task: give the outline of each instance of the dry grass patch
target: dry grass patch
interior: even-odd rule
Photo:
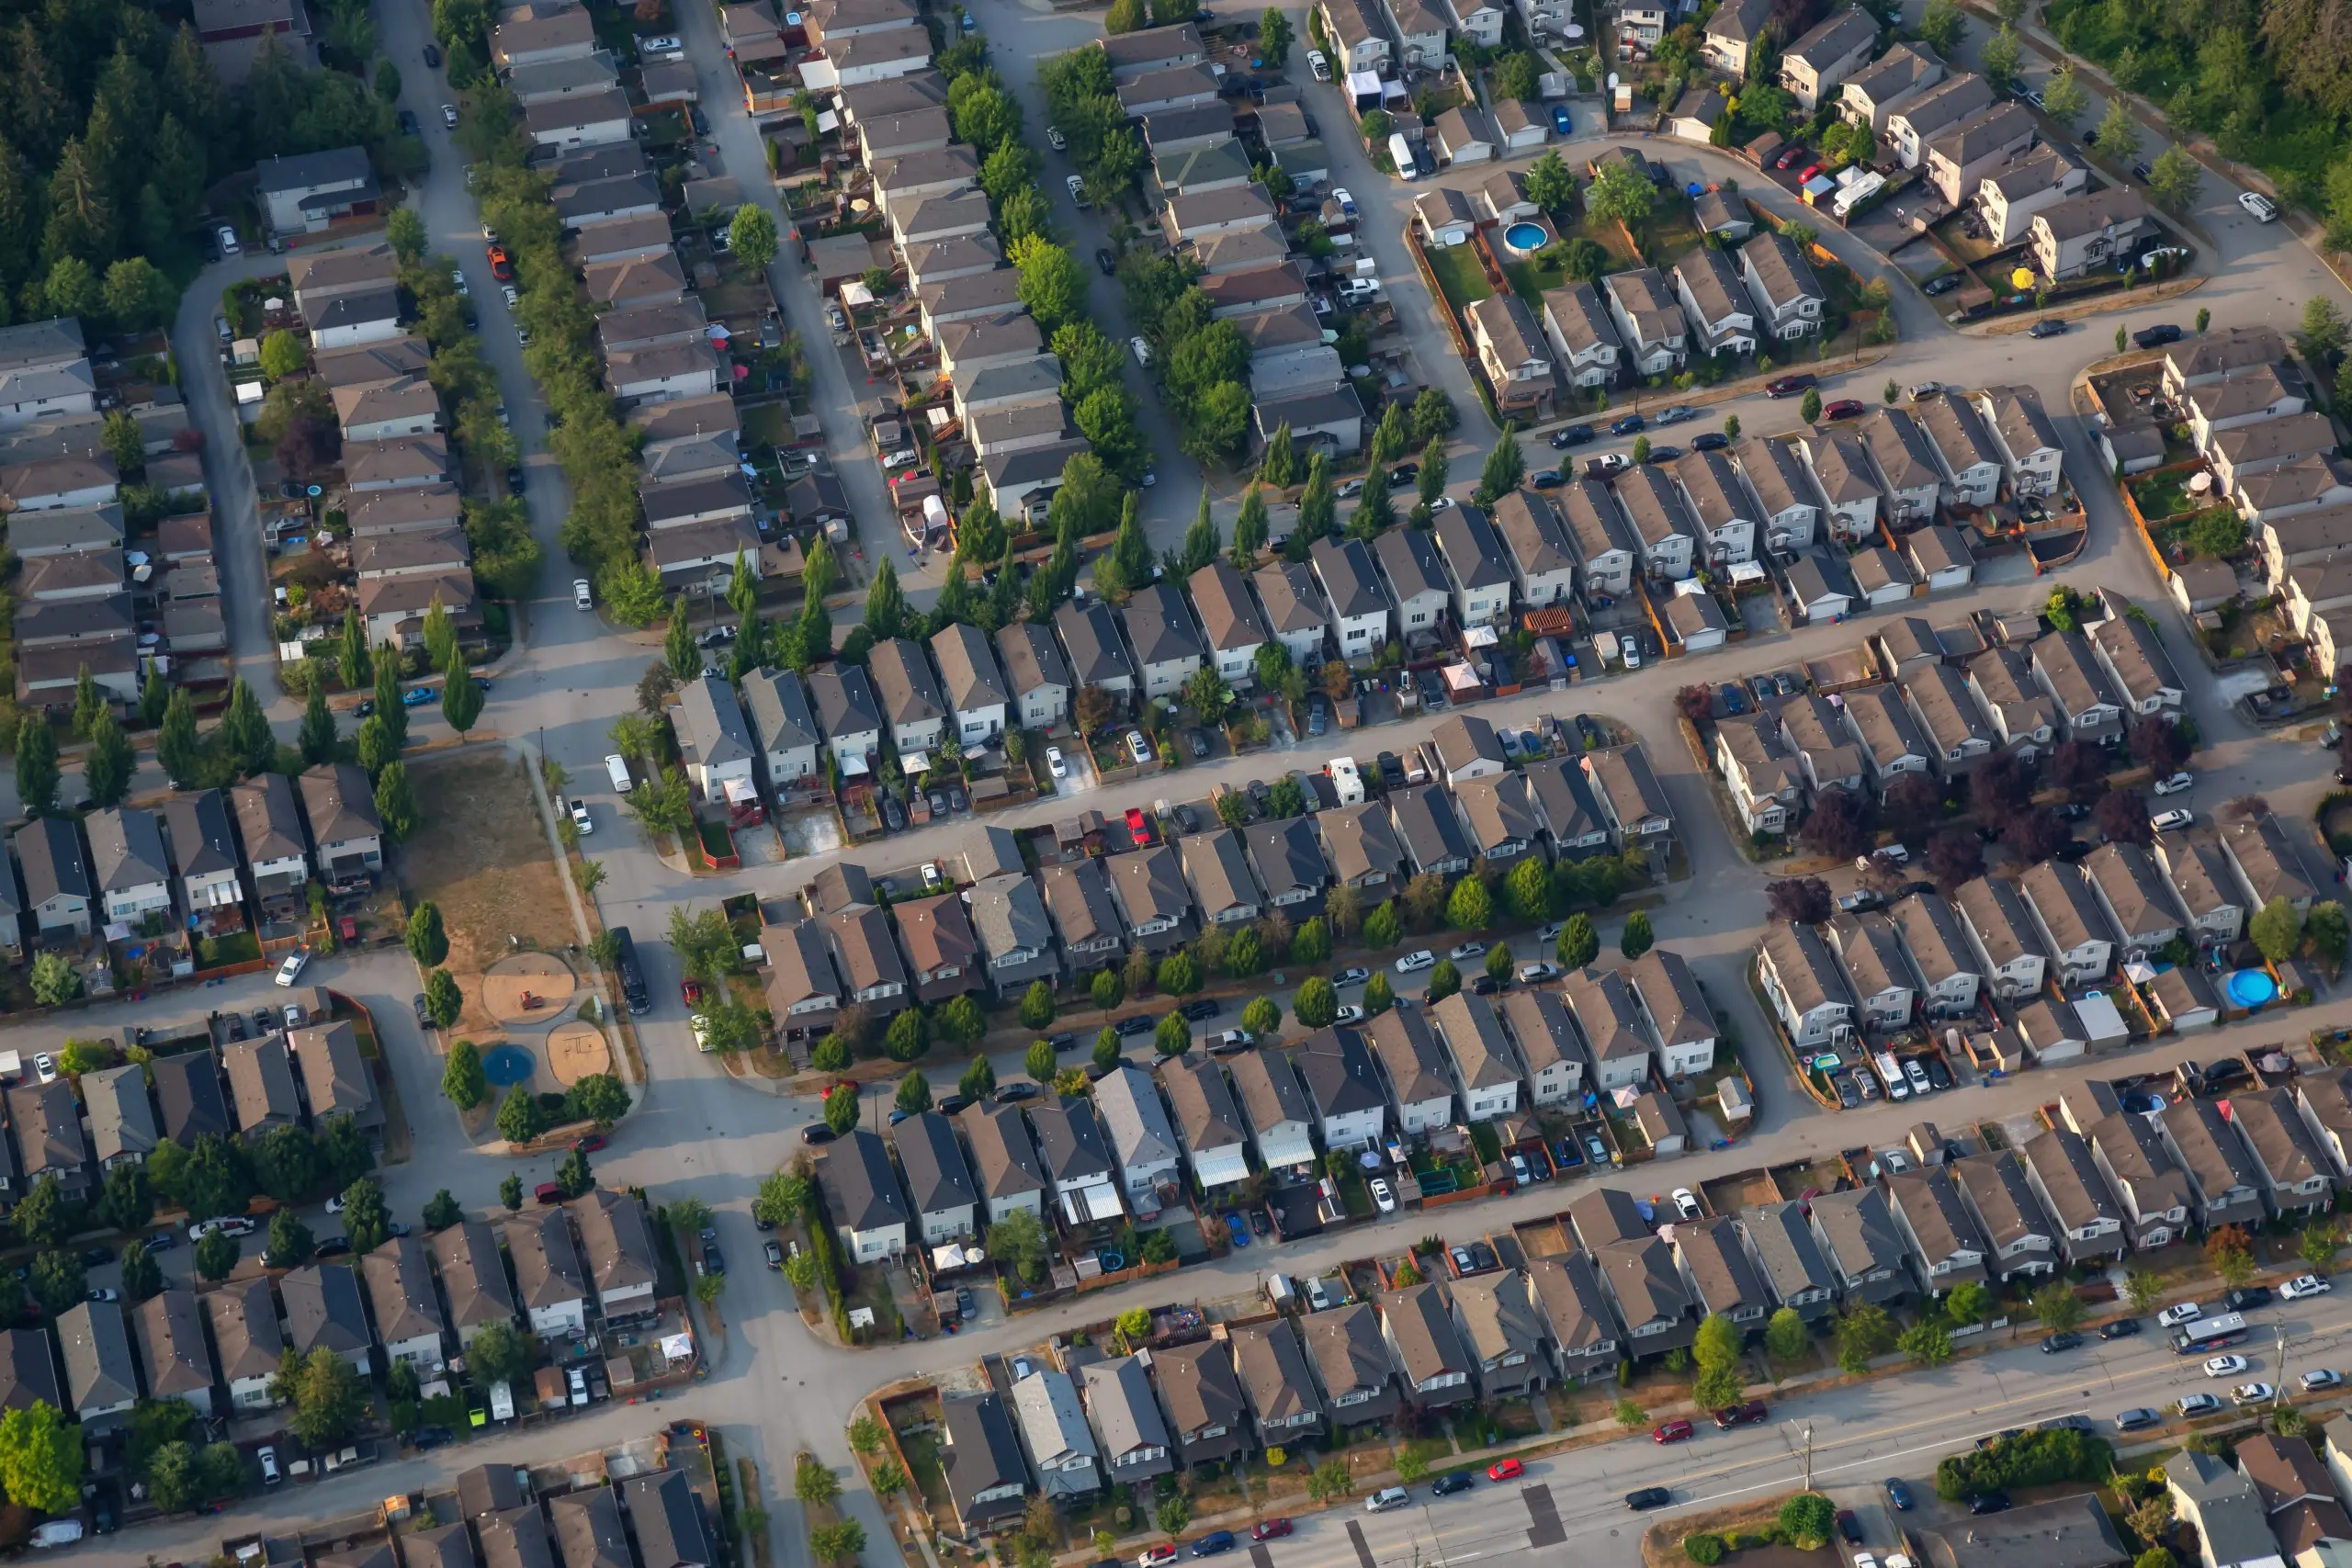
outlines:
[[[426,813],[424,828],[402,851],[403,878],[409,901],[431,900],[441,912],[451,947],[447,964],[466,997],[466,1010],[454,1034],[498,1034],[501,1029],[481,1003],[481,973],[510,950],[513,937],[525,946],[557,951],[576,940],[559,863],[550,849],[524,761],[492,752],[416,761],[413,783]]]

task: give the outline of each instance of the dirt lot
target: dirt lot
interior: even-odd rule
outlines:
[[[519,937],[525,946],[559,950],[576,939],[557,862],[550,851],[522,761],[489,752],[417,761],[413,783],[419,799],[431,802],[427,829],[402,852],[403,880],[410,901],[431,899],[441,910],[450,945],[447,965],[468,1001],[457,1034],[501,1033],[481,1003],[481,971],[510,950],[510,937]]]

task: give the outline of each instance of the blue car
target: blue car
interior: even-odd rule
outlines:
[[[1888,1499],[1896,1511],[1909,1511],[1914,1506],[1913,1495],[1905,1483],[1898,1478],[1887,1478],[1883,1484]]]
[[[437,699],[437,691],[433,687],[421,686],[405,690],[402,694],[402,705],[410,707],[419,706]]]
[[[1571,136],[1573,130],[1573,123],[1569,112],[1565,106],[1554,105],[1550,110],[1554,131],[1561,137]]]
[[[1193,1542],[1190,1550],[1192,1555],[1197,1558],[1218,1554],[1231,1550],[1236,1544],[1236,1536],[1229,1530],[1217,1530]]]
[[[1247,1248],[1250,1244],[1250,1230],[1244,1217],[1238,1212],[1228,1212],[1225,1216],[1233,1245],[1238,1249]]]
[[[1613,423],[1610,428],[1612,435],[1623,436],[1635,434],[1646,429],[1646,421],[1642,415],[1634,414],[1625,416]]]

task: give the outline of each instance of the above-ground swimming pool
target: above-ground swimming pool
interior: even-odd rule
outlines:
[[[1510,225],[1504,231],[1504,243],[1516,253],[1528,254],[1542,248],[1548,242],[1548,232],[1543,225],[1532,221],[1521,221]]]
[[[2256,970],[2240,970],[2229,975],[2224,983],[2224,990],[2230,1001],[2238,1007],[2252,1008],[2260,1006],[2275,998],[2278,994],[2278,985],[2267,972]]]

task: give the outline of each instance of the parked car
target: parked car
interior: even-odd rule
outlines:
[[[1594,427],[1587,423],[1566,425],[1555,432],[1548,438],[1550,446],[1556,451],[1589,442],[1595,438]]]
[[[2207,1359],[2202,1366],[2203,1374],[2209,1378],[2217,1378],[2236,1375],[2250,1370],[2251,1363],[2245,1356],[2234,1354],[2222,1354]]]
[[[2118,1413],[2114,1419],[2117,1429],[2128,1432],[2160,1424],[2164,1417],[2159,1411],[2146,1407],[2132,1407]]]
[[[1762,1401],[1750,1401],[1714,1413],[1713,1419],[1719,1429],[1731,1429],[1737,1427],[1762,1423],[1769,1419],[1769,1406]]]
[[[2173,831],[2188,828],[2194,821],[2194,813],[2185,808],[2174,808],[2152,815],[2151,825],[2158,832]]]
[[[2295,1300],[2331,1292],[2331,1283],[2314,1275],[2306,1274],[2286,1282],[2279,1287],[2278,1293],[2285,1299]]]
[[[1293,1521],[1287,1517],[1276,1517],[1258,1521],[1251,1526],[1250,1534],[1252,1540],[1260,1541],[1291,1536],[1294,1529]]]
[[[1688,1418],[1676,1418],[1660,1424],[1653,1429],[1652,1436],[1654,1442],[1661,1445],[1673,1443],[1688,1439],[1694,1434],[1694,1425]]]
[[[2277,1390],[2266,1382],[2255,1381],[2236,1385],[2232,1392],[2232,1400],[2236,1405],[2245,1406],[2271,1403],[2276,1397]]]
[[[2196,1302],[2187,1302],[2162,1309],[2157,1314],[2157,1321],[2160,1326],[2169,1327],[2198,1319],[2202,1315],[2201,1306]]]
[[[1492,1463],[1488,1468],[1487,1473],[1489,1480],[1498,1482],[1519,1477],[1523,1474],[1522,1461],[1515,1458],[1506,1458]]]
[[[1883,1482],[1883,1487],[1891,1506],[1897,1512],[1906,1512],[1912,1509],[1915,1502],[1914,1495],[1905,1482],[1898,1478],[1888,1478]]]
[[[2136,1337],[2142,1333],[2140,1319],[2128,1317],[2111,1321],[2100,1325],[2098,1336],[2103,1340],[2111,1340],[2126,1337]]]
[[[1768,398],[1776,400],[1798,395],[1817,386],[1817,378],[1810,374],[1793,374],[1780,377],[1769,381],[1765,389]]]
[[[1639,414],[1632,414],[1622,417],[1611,423],[1610,433],[1616,436],[1626,436],[1640,433],[1648,427],[1646,420]]]
[[[1367,1498],[1365,1511],[1374,1513],[1387,1511],[1407,1506],[1409,1501],[1409,1493],[1402,1486],[1390,1486],[1379,1490]]]
[[[1860,400],[1845,399],[1830,402],[1823,409],[1824,421],[1835,421],[1860,416],[1865,411],[1865,406]]]
[[[1429,950],[1419,950],[1395,960],[1394,967],[1399,974],[1408,974],[1430,967],[1436,963],[1436,955]]]
[[[1367,1190],[1380,1213],[1385,1214],[1396,1212],[1396,1201],[1392,1188],[1385,1178],[1374,1177],[1367,1184]]]
[[[1692,450],[1706,451],[1722,449],[1730,446],[1730,437],[1719,432],[1708,432],[1694,436],[1690,444]]]
[[[1975,1516],[1988,1515],[2007,1510],[2011,1506],[2011,1500],[2006,1492],[1998,1489],[1974,1495],[1966,1499],[1970,1514]]]
[[[2219,1396],[2210,1393],[2199,1393],[2184,1396],[2177,1403],[2177,1410],[2183,1416],[2194,1417],[2218,1413],[2224,1407]]]
[[[2249,1286],[2225,1292],[2222,1302],[2226,1311],[2240,1312],[2269,1304],[2274,1297],[2269,1288],[2262,1286]]]
[[[1923,293],[1929,297],[1938,297],[1959,288],[1963,280],[1963,274],[1955,271],[1946,273],[1928,280],[1921,286]]]
[[[1220,1529],[1200,1538],[1192,1543],[1189,1553],[1196,1559],[1218,1554],[1232,1550],[1238,1541],[1232,1530]]]
[[[2073,1331],[2063,1331],[2044,1337],[2040,1343],[2039,1348],[2043,1354],[2055,1354],[2075,1349],[2082,1344],[2082,1336]]]
[[[2135,345],[2143,349],[2154,348],[2179,341],[2183,335],[2181,327],[2171,323],[2161,323],[2132,333],[2132,340]]]
[[[2341,1387],[2345,1381],[2343,1374],[2334,1370],[2322,1368],[2311,1370],[2301,1374],[2300,1380],[2301,1385],[2305,1392],[2315,1392]]]

